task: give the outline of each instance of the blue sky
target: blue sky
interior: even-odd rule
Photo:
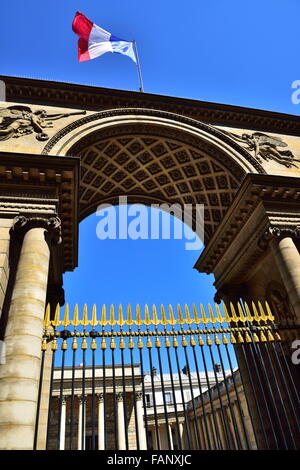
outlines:
[[[20,75],[96,85],[106,87],[134,90],[139,89],[135,64],[125,56],[108,54],[87,63],[77,63],[77,38],[70,28],[76,10],[82,11],[93,21],[117,36],[130,40],[137,39],[146,92],[193,98],[206,101],[219,102],[299,114],[299,108],[290,102],[291,82],[299,78],[298,50],[300,6],[298,0],[245,0],[213,0],[209,2],[198,0],[188,0],[184,2],[177,0],[134,0],[106,2],[91,0],[33,0],[29,2],[14,0],[14,2],[1,2],[1,74]]]
[[[285,112],[298,115],[300,107],[291,103],[291,82],[300,78],[298,52],[300,5],[297,0],[267,0],[263,1],[214,0],[207,2],[196,0],[181,1],[175,0],[134,0],[107,2],[91,0],[51,0],[25,2],[20,0],[1,4],[1,74],[32,77],[130,90],[138,90],[138,78],[134,63],[127,57],[115,54],[107,54],[97,59],[81,64],[77,62],[77,38],[70,28],[76,10],[82,11],[94,22],[120,38],[137,40],[145,88],[148,92]],[[79,268],[65,276],[66,299],[72,304],[86,302],[145,303],[207,302],[213,298],[212,276],[199,275],[192,267],[200,253],[185,250],[183,240],[134,241],[98,240],[95,234],[97,219],[94,214],[80,225]]]

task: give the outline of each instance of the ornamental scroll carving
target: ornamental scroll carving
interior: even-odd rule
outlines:
[[[13,225],[11,229],[11,234],[16,236],[22,238],[27,231],[33,228],[44,228],[48,232],[51,239],[52,244],[58,245],[62,243],[61,230],[61,220],[57,217],[44,218],[42,217],[26,217],[21,215],[16,217],[15,217]]]
[[[282,165],[289,168],[299,166],[294,162],[299,162],[290,150],[282,148],[286,148],[289,145],[276,136],[270,136],[259,132],[255,132],[251,134],[244,133],[240,135],[222,130],[226,134],[239,143],[245,145],[247,150],[252,153],[255,159],[260,163],[264,161],[273,160]]]
[[[290,237],[294,239],[300,239],[300,226],[292,227],[278,227],[274,226],[272,227],[270,226],[265,230],[261,236],[258,241],[258,245],[260,249],[265,250],[267,247],[271,239],[274,238],[281,239],[285,237]]]
[[[12,106],[5,108],[4,107],[0,108],[0,142],[12,138],[17,138],[34,133],[36,134],[36,139],[40,141],[45,141],[49,139],[49,135],[44,130],[48,128],[53,128],[53,121],[75,115],[79,115],[86,114],[86,111],[82,111],[70,113],[62,113],[48,114],[48,111],[42,110],[32,111],[31,107],[20,105]]]

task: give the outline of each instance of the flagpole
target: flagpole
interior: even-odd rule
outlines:
[[[144,92],[143,82],[142,77],[141,70],[138,53],[136,42],[137,41],[133,40],[133,44],[135,52],[136,58],[136,62],[138,71],[140,86],[139,90],[140,92]]]

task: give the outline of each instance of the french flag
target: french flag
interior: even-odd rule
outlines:
[[[79,62],[90,60],[102,55],[107,52],[115,52],[129,56],[136,63],[136,55],[133,46],[133,42],[125,41],[112,35],[112,34],[101,28],[91,21],[83,14],[77,11],[72,24],[72,28],[75,34],[79,35],[78,46],[78,58]]]

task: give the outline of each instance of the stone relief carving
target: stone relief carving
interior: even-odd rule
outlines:
[[[283,141],[279,138],[274,136],[269,136],[265,134],[259,132],[255,132],[251,134],[243,133],[242,135],[238,135],[234,133],[229,132],[222,130],[229,136],[236,141],[242,144],[246,145],[247,150],[254,153],[254,156],[259,163],[262,163],[263,161],[274,160],[279,163],[289,168],[293,166],[295,167],[299,166],[294,162],[299,162],[299,160],[295,159],[293,154],[289,149],[282,150],[289,145]]]
[[[275,321],[281,323],[287,323],[296,321],[296,316],[290,303],[286,291],[280,283],[272,281],[268,285],[266,291],[266,297],[269,301],[272,312],[275,317]]]
[[[5,108],[4,107],[0,108],[0,141],[7,140],[11,138],[15,138],[34,133],[36,134],[36,140],[45,141],[49,139],[49,135],[45,131],[45,129],[53,127],[53,121],[75,115],[79,115],[86,114],[86,111],[81,111],[69,113],[61,113],[49,114],[44,110],[33,111],[29,106],[16,105]]]

